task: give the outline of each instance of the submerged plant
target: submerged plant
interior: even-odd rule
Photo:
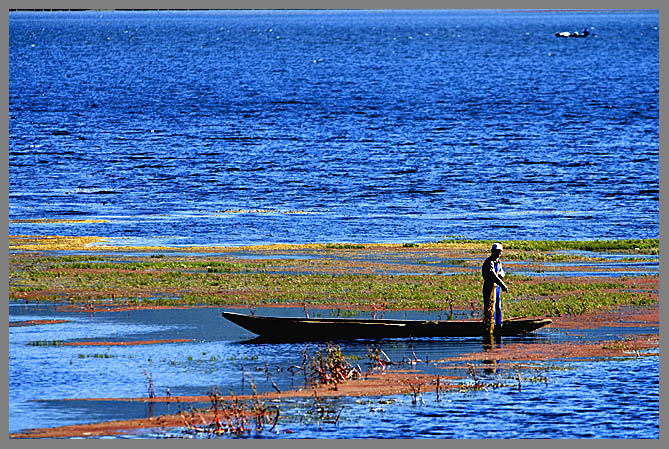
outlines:
[[[409,387],[411,391],[412,399],[412,404],[416,406],[418,398],[420,398],[422,404],[423,403],[424,405],[424,401],[422,397],[421,392],[422,384],[418,383],[411,383],[410,382]]]
[[[239,436],[249,434],[253,431],[262,432],[267,424],[272,424],[268,431],[273,431],[279,419],[279,408],[275,406],[266,406],[258,397],[254,382],[252,383],[253,393],[253,398],[250,404],[243,402],[231,391],[232,400],[225,400],[220,394],[216,387],[209,394],[211,408],[207,413],[202,410],[191,408],[191,412],[187,415],[180,409],[180,415],[184,425],[186,433],[202,433],[210,435],[216,435],[231,434]],[[212,415],[208,420],[205,415]],[[253,419],[253,425],[249,420]]]
[[[482,380],[478,375],[477,370],[475,365],[470,363],[466,364],[468,372],[472,379],[474,383],[468,383],[460,385],[460,392],[464,392],[470,390],[484,390],[486,391],[490,388],[497,388],[507,386],[501,383],[487,383]]]
[[[343,354],[340,347],[332,344],[329,341],[323,351],[317,351],[316,356],[312,358],[309,366],[311,377],[312,385],[316,386],[320,385],[329,384],[334,385],[334,389],[337,390],[337,384],[346,380],[359,378],[361,374],[359,367],[353,367],[348,361]]]
[[[320,425],[324,423],[338,425],[339,423],[341,413],[344,408],[343,404],[337,411],[334,401],[327,401],[320,397],[314,391],[314,400],[312,404],[312,408],[300,417],[301,422],[303,418],[309,416],[315,416],[319,423],[319,430],[321,430]]]
[[[151,373],[149,373],[145,370],[143,370],[143,374],[146,376],[147,380],[147,385],[148,397],[151,398],[155,398],[155,394],[154,385]]]
[[[368,351],[367,358],[371,361],[368,363],[371,370],[381,370],[385,369],[387,365],[392,365],[393,363],[383,350],[378,346],[371,348],[367,348]]]

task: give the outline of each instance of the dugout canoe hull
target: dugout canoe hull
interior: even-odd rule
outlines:
[[[438,321],[426,320],[357,319],[341,318],[304,318],[259,316],[242,314],[231,312],[221,312],[224,318],[268,341],[314,341],[366,339],[444,337],[475,337],[484,335],[484,327],[482,321],[472,320],[442,320]],[[508,336],[528,333],[550,324],[551,319],[522,319],[505,320],[495,330],[495,335]]]

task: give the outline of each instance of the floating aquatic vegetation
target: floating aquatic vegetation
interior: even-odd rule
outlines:
[[[28,345],[33,346],[60,346],[64,345],[64,342],[59,340],[40,340],[38,341],[32,341],[28,342]]]
[[[97,237],[89,236],[85,237],[65,236],[9,236],[9,250],[36,251],[63,250],[90,250],[93,244],[108,242],[110,238]]]
[[[219,211],[220,213],[233,214],[255,213],[277,213],[277,211],[273,209],[239,209],[231,210],[233,209],[230,209],[226,210]]]
[[[273,209],[225,209],[227,210],[217,211],[218,213],[229,214],[251,214],[255,213],[266,214],[310,214],[311,212],[304,211],[298,210],[288,210],[284,211]]]
[[[36,320],[14,321],[9,321],[9,327],[13,327],[32,326],[37,325],[52,324],[69,323],[69,320],[61,320],[54,319],[50,320]]]
[[[91,354],[87,354],[79,353],[77,357],[77,358],[82,359],[88,358],[103,359],[116,358],[119,356],[106,353],[105,354],[97,353]]]
[[[13,219],[9,221],[12,223],[42,223],[49,224],[47,223],[62,224],[75,224],[102,223],[106,223],[110,221],[105,219],[52,219],[41,218],[37,219]]]

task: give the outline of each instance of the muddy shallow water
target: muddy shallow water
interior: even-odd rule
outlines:
[[[172,396],[205,396],[216,387],[223,394],[250,394],[252,380],[259,393],[304,388],[304,375],[288,368],[302,365],[303,355],[323,348],[318,344],[256,344],[249,341],[254,335],[221,318],[221,310],[245,310],[215,307],[91,313],[59,310],[54,304],[12,303],[9,308],[10,323],[31,320],[68,320],[64,322],[9,327],[9,434],[29,429],[147,417],[178,412],[178,403],[129,401],[122,398],[147,398],[152,385],[155,396],[165,396],[168,388]],[[343,397],[323,399],[333,414],[345,410],[334,425],[324,411],[317,412],[313,397],[280,399],[281,418],[274,431],[259,434],[264,438],[286,437],[349,438],[358,436],[408,438],[659,438],[659,363],[657,355],[637,354],[633,358],[621,351],[618,359],[591,358],[538,361],[520,371],[503,368],[503,358],[496,369],[479,370],[478,376],[489,384],[504,384],[500,387],[468,392],[444,391],[437,402],[435,392],[377,397]],[[342,352],[365,372],[368,366],[370,349],[381,348],[398,366],[413,358],[432,361],[411,366],[421,372],[459,378],[449,382],[473,382],[465,364],[442,363],[438,360],[475,359],[487,349],[477,338],[434,339],[340,342]],[[657,334],[657,325],[581,328],[561,327],[557,324],[529,335],[505,338],[495,346],[500,350],[518,343],[540,347],[545,344],[580,343],[619,340],[628,335]],[[139,430],[124,437],[151,437],[184,436],[182,429]],[[257,308],[257,314],[302,316],[302,308]],[[386,318],[439,317],[426,312],[387,312]],[[328,310],[310,310],[311,317],[336,313]],[[119,342],[151,342],[155,344],[123,345]],[[206,401],[182,406],[208,407]],[[471,362],[486,367],[480,360]]]

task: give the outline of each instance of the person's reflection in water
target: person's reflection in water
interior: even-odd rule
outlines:
[[[502,346],[502,340],[500,335],[495,335],[492,334],[488,335],[484,335],[483,340],[483,347],[484,353],[491,352],[495,349],[500,349]],[[498,372],[497,365],[500,361],[493,358],[488,359],[484,359],[482,362],[485,367],[484,372],[488,374],[492,374]]]

